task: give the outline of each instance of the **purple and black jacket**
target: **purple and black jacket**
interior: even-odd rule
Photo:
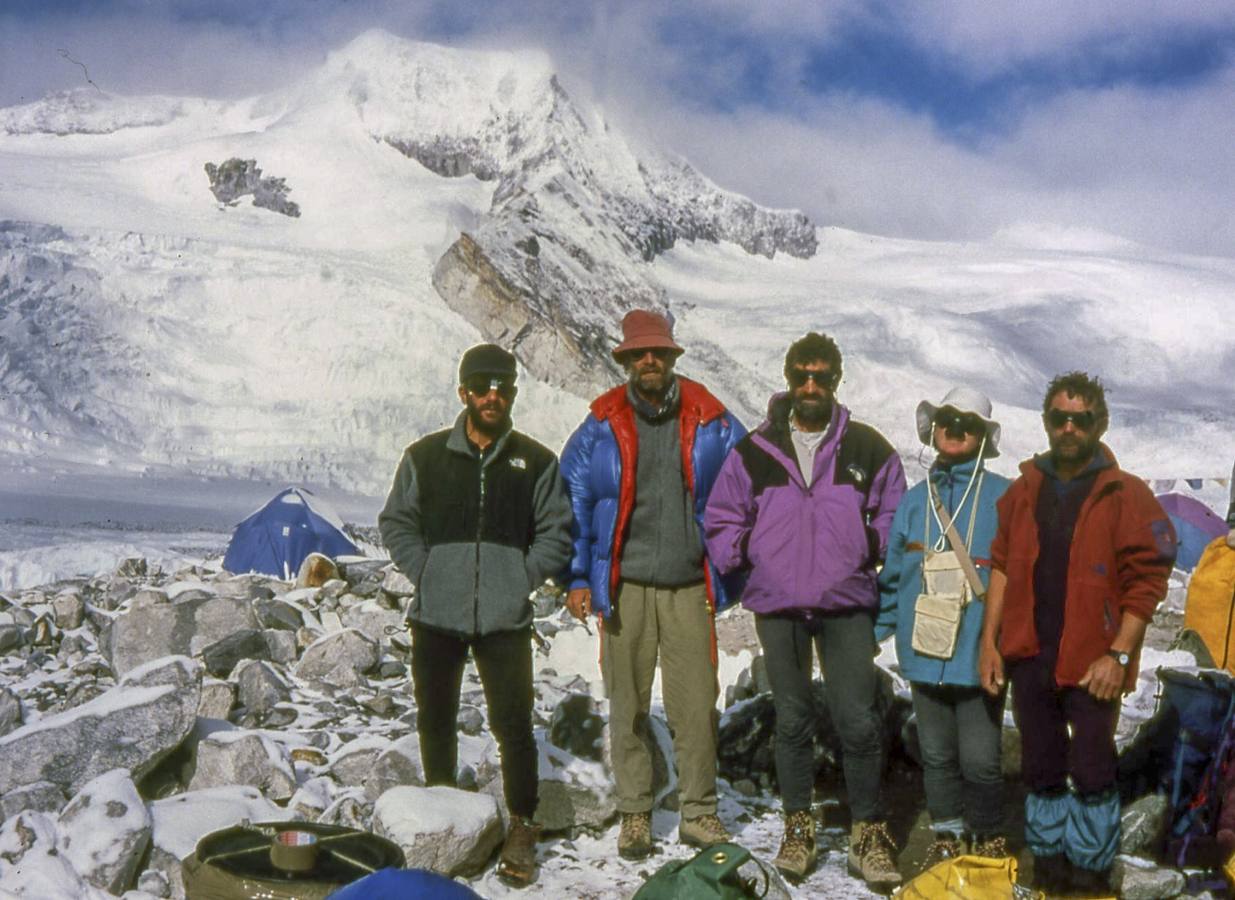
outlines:
[[[713,488],[704,515],[705,538],[710,561],[724,574],[746,571],[750,574],[741,600],[745,607],[759,614],[829,612],[879,608],[876,567],[886,551],[891,522],[906,485],[902,464],[892,445],[872,427],[852,420],[845,406],[834,404],[831,422],[815,457],[811,487],[803,480],[791,442],[788,421],[790,398],[784,392],[771,398],[767,421],[741,441],[726,459]]]

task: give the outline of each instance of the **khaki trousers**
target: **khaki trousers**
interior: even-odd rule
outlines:
[[[658,656],[661,668],[664,705],[673,740],[678,772],[680,805],[683,819],[716,812],[717,676],[712,660],[712,617],[703,583],[677,588],[660,588],[622,581],[617,594],[617,615],[605,623],[602,644],[602,670],[610,705],[610,740],[619,812],[628,813],[650,812],[653,804],[653,772],[647,723]]]

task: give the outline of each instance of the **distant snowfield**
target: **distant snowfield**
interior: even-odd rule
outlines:
[[[288,483],[324,489],[349,522],[372,523],[401,450],[412,439],[454,420],[457,359],[481,333],[437,297],[429,278],[444,249],[488,214],[499,182],[440,177],[371,135],[375,122],[358,119],[357,91],[390,101],[381,113],[462,141],[485,115],[469,107],[454,121],[434,121],[458,104],[436,96],[429,110],[397,107],[434,90],[434,82],[385,83],[401,74],[354,62],[321,70],[287,91],[242,101],[68,95],[0,113],[0,554],[26,554],[0,562],[0,588],[35,577],[39,529],[18,535],[18,522],[75,526],[100,520],[88,503],[110,504],[104,518],[226,535],[236,521]],[[789,343],[811,328],[835,335],[846,358],[840,400],[891,438],[915,479],[926,461],[912,425],[915,406],[961,382],[989,393],[1004,430],[999,472],[1046,445],[1038,414],[1043,389],[1053,374],[1080,367],[1103,377],[1113,412],[1108,442],[1126,468],[1152,479],[1226,477],[1235,454],[1235,327],[1235,261],[1154,252],[1113,237],[1029,223],[980,243],[916,243],[821,227],[813,259],[763,258],[726,243],[682,242],[647,265],[665,290],[686,352],[679,369],[711,386],[751,427],[760,421]],[[294,220],[247,204],[222,209],[210,193],[203,165],[253,157],[266,175],[285,178],[303,214]],[[586,399],[524,377],[514,412],[517,426],[557,449],[586,413]],[[472,54],[478,81],[502,91],[546,77],[545,60]],[[419,45],[397,53],[434,57],[424,66],[449,64],[453,56]],[[1225,489],[1208,480],[1202,498],[1225,514]],[[70,541],[92,560],[98,535],[77,530]],[[627,177],[612,159],[594,160],[599,176]],[[179,539],[148,544],[148,552],[171,554]],[[45,574],[67,567],[48,551]],[[114,546],[138,546],[128,532]]]

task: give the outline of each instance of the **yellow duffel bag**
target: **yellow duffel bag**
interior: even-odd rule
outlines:
[[[994,858],[963,855],[942,861],[921,873],[902,887],[894,896],[906,900],[953,900],[958,897],[974,900],[1042,900],[1042,893],[1016,883],[1017,861],[1014,857]]]

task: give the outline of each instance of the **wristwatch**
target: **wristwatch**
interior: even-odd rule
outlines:
[[[1121,666],[1126,668],[1129,664],[1130,660],[1130,654],[1126,652],[1113,649],[1108,649],[1107,655],[1116,660]]]

